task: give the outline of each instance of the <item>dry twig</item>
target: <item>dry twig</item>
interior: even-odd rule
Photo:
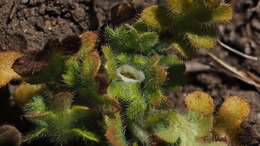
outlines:
[[[254,86],[258,89],[260,89],[260,78],[252,73],[251,72],[238,70],[238,69],[226,63],[213,54],[211,53],[207,53],[212,59],[225,68],[225,69],[234,74],[235,77],[246,83]]]
[[[234,53],[247,59],[253,60],[256,61],[260,61],[260,57],[257,57],[248,55],[236,50],[225,44],[219,40],[217,42],[224,48]]]

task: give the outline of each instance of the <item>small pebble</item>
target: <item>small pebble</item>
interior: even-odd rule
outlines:
[[[24,4],[28,4],[29,2],[29,0],[21,0],[21,3]]]
[[[256,19],[253,19],[251,24],[253,28],[254,28],[258,31],[260,31],[260,21],[255,18]]]

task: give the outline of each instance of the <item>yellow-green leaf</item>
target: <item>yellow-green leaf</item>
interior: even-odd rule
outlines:
[[[233,11],[231,6],[229,5],[220,5],[220,6],[213,10],[212,15],[212,21],[218,23],[226,22],[231,20],[233,15]]]
[[[172,112],[169,116],[169,125],[168,127],[160,126],[155,129],[155,135],[159,138],[164,141],[172,144],[176,143],[180,138],[181,142],[180,146],[197,146],[195,137],[197,134],[197,130],[195,125],[189,122],[181,115],[177,113]],[[165,118],[167,118],[166,116]]]
[[[207,115],[211,115],[214,111],[214,103],[212,97],[206,93],[205,93],[201,91],[197,91],[190,93],[185,99],[185,103],[187,107],[188,110],[200,113]]]
[[[190,47],[186,44],[189,43],[183,40],[173,40],[171,46],[174,50],[176,50],[179,54],[185,58],[189,58],[191,57],[193,52],[192,47]]]
[[[220,108],[218,115],[217,123],[217,128],[222,128],[229,134],[231,138],[233,138],[239,133],[241,129],[240,128],[241,123],[246,120],[250,112],[250,106],[248,102],[244,99],[240,97],[236,96],[232,96],[227,98]]]
[[[182,13],[187,9],[193,4],[193,0],[166,0],[162,1],[162,6],[172,13],[173,15],[177,15]]]
[[[161,25],[157,17],[158,7],[157,5],[154,5],[149,7],[145,9],[144,9],[139,20],[139,21],[143,22],[150,27],[154,29],[160,29],[161,27]]]
[[[186,33],[186,36],[190,43],[192,47],[199,49],[209,49],[214,47],[216,42],[216,38],[212,35],[204,34],[202,34],[188,33],[190,32]]]
[[[98,137],[93,133],[85,130],[77,129],[79,128],[75,128],[71,130],[73,131],[73,132],[79,136],[80,136],[85,139],[88,140],[96,142],[99,142],[100,141]]]
[[[103,47],[103,53],[105,57],[107,62],[106,63],[105,67],[109,76],[109,79],[114,79],[116,76],[116,63],[110,48],[109,47],[105,47],[104,49]]]

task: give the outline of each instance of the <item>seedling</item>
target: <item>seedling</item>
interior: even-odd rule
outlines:
[[[32,101],[26,105],[25,109],[26,111],[25,117],[27,118],[36,124],[36,129],[28,135],[26,141],[30,141],[34,140],[38,138],[47,137],[51,142],[59,144],[65,144],[74,139],[81,138],[86,141],[90,141],[99,142],[98,137],[93,133],[85,129],[83,125],[81,120],[85,118],[88,114],[90,112],[88,107],[82,106],[75,106],[77,105],[72,106],[72,101],[73,95],[67,92],[61,92],[54,95],[48,95],[49,99],[47,104],[45,100],[42,96],[34,97]]]
[[[185,68],[183,58],[191,57],[194,48],[214,48],[216,37],[214,30],[216,24],[226,22],[232,18],[232,11],[230,6],[213,0],[162,0],[158,4],[145,9],[135,25],[124,24],[116,28],[108,27],[104,30],[105,44],[101,47],[103,52],[99,52],[96,46],[98,35],[93,32],[86,32],[79,36],[69,37],[76,44],[64,45],[52,45],[38,54],[24,54],[16,52],[0,52],[0,87],[5,86],[12,79],[23,79],[22,84],[17,87],[12,94],[14,101],[25,109],[25,117],[35,124],[35,129],[27,135],[25,141],[29,142],[43,137],[53,143],[60,145],[67,144],[78,139],[82,139],[88,144],[102,146],[110,145],[115,146],[151,146],[158,145],[167,146],[171,145],[178,146],[226,146],[230,143],[237,144],[236,139],[237,135],[244,130],[240,129],[241,122],[245,121],[250,111],[250,106],[244,99],[235,96],[227,98],[215,116],[213,99],[206,93],[199,91],[193,92],[186,97],[185,102],[187,109],[186,113],[180,113],[172,107],[169,93],[178,88],[185,79],[183,75]],[[223,141],[219,138],[224,135],[229,140]]]

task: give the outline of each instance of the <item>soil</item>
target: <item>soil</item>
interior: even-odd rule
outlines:
[[[145,7],[156,2],[156,0],[133,0],[132,4],[128,3],[127,0],[0,0],[0,50],[8,50],[12,49],[25,51],[28,50],[43,50],[48,42],[59,41],[71,35],[78,35],[85,31],[93,30],[102,33],[103,28],[108,25],[116,25],[134,20],[143,7]],[[248,135],[241,135],[240,141],[247,146],[255,146],[260,145],[260,93],[258,89],[236,78],[230,73],[214,62],[211,58],[203,54],[199,53],[189,62],[194,62],[202,64],[209,65],[211,69],[204,71],[187,72],[188,84],[172,95],[178,107],[183,107],[183,98],[189,93],[195,90],[202,90],[213,96],[217,109],[228,95],[235,95],[244,97],[251,103],[252,107],[251,115],[247,122],[247,127]],[[260,0],[235,0],[233,3],[235,15],[231,23],[225,24],[219,26],[219,38],[227,44],[246,54],[260,57]],[[21,117],[22,110],[17,107],[10,104],[8,90],[7,88],[1,88],[0,93],[1,97],[0,102],[0,124],[8,123],[12,124],[19,128],[22,132],[27,132],[30,124]],[[216,48],[212,50],[222,60],[236,68],[249,71],[260,77],[260,62],[250,60],[241,57],[224,49],[220,46],[216,44]],[[52,145],[42,140],[39,144],[28,144],[25,146],[39,145]],[[119,12],[123,10],[123,15]]]
[[[97,30],[97,21],[95,15],[93,11],[93,2],[89,0],[23,0],[1,0],[0,5],[1,14],[0,15],[1,23],[0,21],[1,37],[1,49],[42,49],[48,41],[59,38],[60,39],[66,36],[80,33],[87,30]]]

